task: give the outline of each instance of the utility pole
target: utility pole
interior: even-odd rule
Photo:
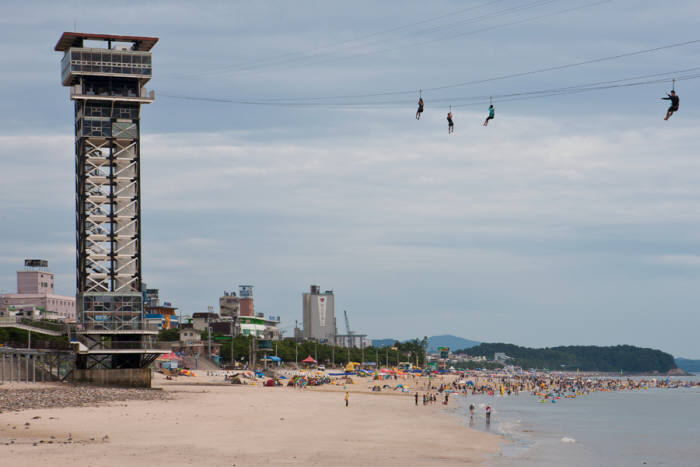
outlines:
[[[207,314],[207,322],[208,342],[208,357],[211,361],[212,354],[211,356],[211,333],[210,320],[210,316],[211,315]]]
[[[360,338],[361,348],[361,367],[365,368],[364,367],[365,362],[364,353],[364,340],[361,336]]]
[[[234,325],[233,316],[232,314],[230,327],[231,341],[231,348],[230,353],[231,361],[231,365],[233,365],[235,370],[234,349]]]
[[[318,364],[318,338],[316,338],[315,345],[315,354],[314,358],[317,362]]]
[[[332,346],[332,368],[336,367],[335,366],[335,362],[334,355],[335,346],[336,345]]]
[[[298,368],[298,342],[295,338],[295,366],[297,370]]]
[[[386,365],[388,369],[389,366],[388,352],[389,348],[388,347],[384,348],[386,349]]]
[[[257,353],[256,342],[256,338],[254,335],[251,340],[252,355],[253,367],[256,368],[257,366]]]

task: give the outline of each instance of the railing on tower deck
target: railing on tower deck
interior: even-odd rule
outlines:
[[[101,91],[83,91],[80,84],[77,84],[70,87],[70,97],[73,99],[86,99],[121,100],[130,100],[142,102],[151,102],[155,100],[155,91],[142,88],[139,94],[127,90],[123,93],[118,94],[114,92]]]
[[[159,329],[157,324],[153,323],[148,323],[138,320],[132,321],[86,321],[78,325],[78,331],[145,331],[158,331]]]
[[[161,350],[170,351],[172,347],[169,343],[156,343],[149,340],[124,340],[124,338],[114,337],[108,337],[102,336],[96,339],[88,335],[78,334],[73,337],[71,341],[73,345],[82,344],[80,351],[124,350]]]

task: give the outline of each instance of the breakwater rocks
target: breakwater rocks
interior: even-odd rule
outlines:
[[[47,408],[56,408],[86,406],[94,406],[102,403],[132,400],[159,400],[168,399],[168,394],[161,391],[142,389],[112,388],[85,386],[72,386],[67,386],[43,388],[0,388],[0,412]]]

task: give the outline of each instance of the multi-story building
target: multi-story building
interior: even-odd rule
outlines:
[[[253,285],[240,285],[239,288],[240,305],[239,312],[240,316],[248,316],[252,317],[255,316],[254,302],[253,295]]]
[[[240,308],[240,298],[236,294],[236,292],[229,292],[225,291],[223,296],[219,297],[219,304],[220,308],[219,313],[222,316],[233,317],[234,319],[239,316]]]
[[[204,331],[214,323],[218,321],[220,318],[218,314],[211,312],[197,312],[193,313],[191,322],[193,329],[200,331]]]
[[[303,293],[303,338],[309,340],[317,340],[320,342],[334,343],[337,332],[336,322],[334,310],[334,294],[331,289],[321,293],[319,285],[311,285],[310,292]]]
[[[17,272],[17,294],[4,294],[0,300],[0,316],[8,316],[22,314],[32,310],[32,317],[41,316],[45,319],[56,319],[73,323],[76,319],[76,301],[74,297],[59,295],[54,293],[54,274],[47,271],[48,262],[44,260],[25,260],[25,270]]]
[[[279,325],[280,322],[279,317],[270,316],[266,318],[264,317],[263,313],[259,313],[254,317],[241,317],[239,320],[238,328],[241,335],[252,336],[263,339],[274,340],[279,340],[281,336],[280,334]]]
[[[158,329],[171,329],[179,327],[179,318],[175,311],[178,309],[168,302],[165,302],[161,305],[146,305],[144,309],[145,315],[145,319],[154,324],[157,325]]]

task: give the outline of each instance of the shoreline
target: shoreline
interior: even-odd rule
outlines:
[[[204,385],[154,378],[154,387],[168,397],[148,401],[124,400],[83,407],[40,408],[0,413],[0,456],[11,466],[59,465],[63,464],[100,466],[130,464],[134,466],[160,464],[183,465],[348,465],[383,466],[390,464],[417,465],[479,465],[500,452],[501,436],[470,429],[437,403],[434,407],[415,406],[412,394],[368,393],[362,384],[348,385],[350,396],[349,408],[344,406],[342,386],[303,389],[236,385]],[[196,383],[217,383],[216,378],[198,377]],[[38,389],[48,386],[38,383],[32,386]],[[0,393],[9,387],[0,385]]]

